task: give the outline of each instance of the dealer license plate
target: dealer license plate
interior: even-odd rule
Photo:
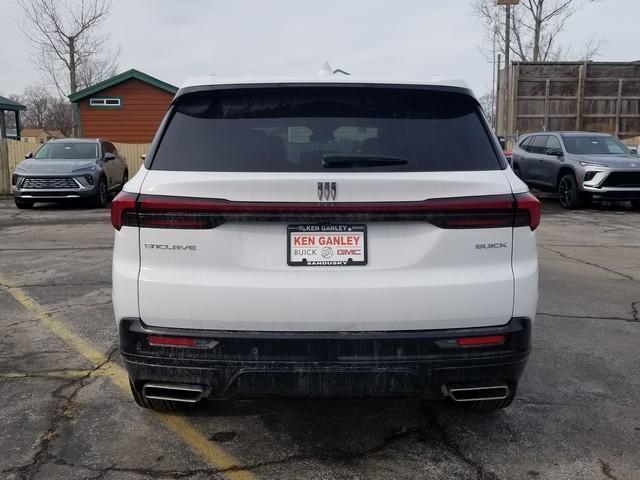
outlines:
[[[337,224],[298,224],[288,226],[287,263],[291,266],[359,266],[367,264],[366,225]]]

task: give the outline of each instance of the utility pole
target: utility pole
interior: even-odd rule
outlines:
[[[505,32],[505,85],[504,92],[505,98],[504,107],[504,130],[505,142],[508,142],[509,136],[509,124],[508,126],[509,118],[509,105],[510,83],[510,48],[511,26],[511,5],[506,5]]]
[[[508,142],[510,133],[509,116],[510,104],[509,106],[510,90],[510,54],[511,32],[511,6],[519,4],[519,0],[497,0],[497,5],[506,5],[505,24],[505,60],[504,77],[504,100],[502,105],[503,115],[503,133],[506,142]]]
[[[493,120],[494,119],[493,125],[494,129],[497,135],[498,130],[499,118],[500,109],[502,104],[501,94],[500,79],[500,75],[502,56],[501,54],[498,54],[497,59],[497,65],[494,71],[495,85],[494,100],[495,104]]]

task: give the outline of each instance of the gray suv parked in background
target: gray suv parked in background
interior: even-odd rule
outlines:
[[[608,134],[584,132],[541,132],[524,135],[513,150],[513,168],[516,174],[530,186],[541,190],[557,192],[562,206],[568,209],[576,209],[592,201],[630,201],[635,208],[640,208],[640,157],[632,152],[614,136]]]
[[[60,139],[47,142],[34,154],[27,155],[25,160],[16,167],[12,176],[12,192],[17,208],[32,208],[36,201],[55,201],[86,198],[93,199],[98,206],[103,207],[107,204],[109,194],[119,192],[128,179],[128,170],[125,162],[111,142],[99,139]]]

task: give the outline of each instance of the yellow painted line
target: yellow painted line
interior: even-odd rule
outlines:
[[[41,373],[33,374],[18,372],[0,373],[0,378],[9,379],[17,379],[33,377],[40,377],[63,378],[81,378],[86,376],[90,374],[92,370],[67,370],[63,371],[50,371]]]
[[[108,377],[112,383],[129,394],[130,390],[127,372],[120,366],[110,361],[86,341],[76,334],[46,310],[20,288],[13,286],[0,274],[0,285],[38,320],[95,366],[102,366],[91,375],[103,375]],[[231,480],[255,480],[255,476],[251,472],[241,469],[241,463],[217,443],[208,438],[191,424],[186,417],[175,415],[153,412],[162,423],[176,434],[197,453],[216,469],[225,471],[224,476]]]

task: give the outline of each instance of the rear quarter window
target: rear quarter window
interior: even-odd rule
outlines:
[[[504,168],[476,100],[466,95],[450,92],[356,87],[291,87],[283,88],[246,89],[198,92],[182,95],[173,107],[161,139],[148,168],[162,170],[240,172],[327,172],[327,158],[356,159],[351,163],[341,164],[340,171],[468,171],[495,170]],[[390,159],[395,159],[393,164],[373,163],[370,159]]]

